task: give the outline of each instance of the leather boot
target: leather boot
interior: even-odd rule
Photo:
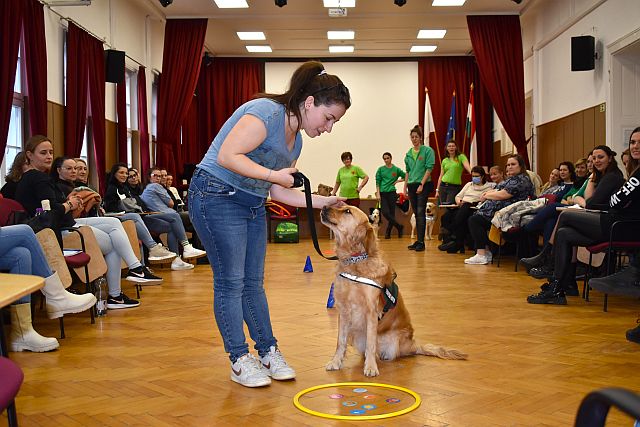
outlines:
[[[389,224],[386,229],[384,238],[386,239],[390,239],[391,238],[391,234],[392,228],[391,224]]]
[[[533,268],[543,266],[548,260],[551,257],[552,247],[551,245],[547,243],[543,247],[539,254],[533,257],[520,259],[520,263],[525,266],[528,272]]]
[[[30,303],[10,305],[11,317],[11,330],[9,338],[9,347],[10,351],[16,352],[28,350],[34,352],[45,352],[54,350],[58,348],[59,344],[56,338],[49,338],[41,336],[33,329],[31,315],[31,308]]]
[[[48,317],[52,319],[61,317],[65,314],[82,312],[92,307],[96,302],[95,296],[91,294],[86,294],[78,295],[67,292],[64,287],[57,273],[54,273],[45,279],[45,284],[42,291],[46,298],[46,305]]]
[[[566,305],[567,301],[563,287],[559,280],[554,279],[549,282],[547,287],[537,294],[534,294],[527,297],[527,302],[531,304],[543,304]]]

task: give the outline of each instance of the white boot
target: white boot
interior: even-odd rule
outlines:
[[[66,291],[57,273],[55,273],[45,279],[45,284],[42,291],[46,298],[47,313],[49,318],[52,319],[61,317],[65,314],[82,312],[90,308],[96,303],[96,299],[94,295],[90,294],[75,295]]]
[[[45,352],[54,350],[58,348],[59,344],[56,338],[49,338],[41,336],[33,329],[31,317],[31,308],[30,303],[25,303],[10,306],[11,316],[11,330],[9,338],[9,347],[10,351],[16,352],[28,350],[34,352]]]

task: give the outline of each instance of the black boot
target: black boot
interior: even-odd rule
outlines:
[[[464,254],[465,252],[465,246],[463,241],[459,241],[455,240],[453,246],[447,249],[447,253],[455,253],[460,252],[458,253]]]
[[[630,264],[629,266],[611,275],[603,277],[590,279],[588,284],[591,288],[607,294],[614,294],[640,297],[640,269]]]
[[[640,344],[640,317],[638,320],[639,325],[634,328],[626,331],[626,336],[627,340]]]
[[[402,238],[403,237],[403,233],[404,227],[403,225],[398,223],[397,225],[398,237],[398,238]]]
[[[533,277],[537,279],[550,279],[554,274],[554,260],[552,256],[547,256],[542,265],[528,269],[528,274]]]
[[[551,257],[552,247],[551,245],[547,243],[543,247],[539,254],[533,257],[520,259],[520,263],[525,266],[528,272],[535,267],[540,267],[544,265]]]
[[[543,290],[537,294],[531,295],[527,297],[527,302],[531,304],[543,304],[566,305],[567,302],[563,287],[559,280],[554,279],[549,282],[547,287]]]
[[[441,251],[447,251],[447,250],[456,246],[456,242],[454,241],[447,241],[449,242],[445,242],[437,247]]]
[[[386,229],[384,238],[386,239],[390,239],[391,237],[391,233],[392,229],[391,224],[389,224]]]
[[[417,245],[420,243],[417,241],[416,241],[412,244],[407,246],[408,249],[411,250],[415,250]]]
[[[416,242],[415,248],[413,249],[417,252],[420,252],[425,251],[425,246],[424,242]]]

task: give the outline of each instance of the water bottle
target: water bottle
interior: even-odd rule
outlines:
[[[41,201],[41,206],[42,206],[41,210],[44,211],[49,211],[51,210],[50,201],[47,199],[45,199]]]
[[[107,313],[107,301],[108,295],[106,278],[101,277],[96,279],[94,283],[96,302],[96,316],[105,316]]]

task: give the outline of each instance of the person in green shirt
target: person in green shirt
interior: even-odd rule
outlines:
[[[447,142],[446,149],[448,156],[442,160],[441,167],[441,171],[436,189],[436,194],[440,205],[446,205],[455,204],[455,196],[462,190],[462,174],[464,169],[471,174],[471,167],[466,156],[460,152],[455,141],[452,139]]]
[[[341,154],[341,159],[344,165],[338,171],[332,195],[335,196],[339,188],[340,192],[339,196],[348,199],[344,202],[350,205],[359,207],[360,203],[360,191],[367,183],[369,179],[368,175],[358,166],[352,164],[352,154],[349,152],[345,152]]]
[[[388,222],[385,234],[385,239],[390,239],[392,228],[395,226],[398,232],[398,237],[401,238],[403,233],[403,226],[395,220],[395,203],[397,198],[397,194],[395,184],[402,181],[405,177],[405,171],[392,164],[392,156],[390,152],[385,152],[382,157],[385,164],[378,168],[375,176],[376,182],[376,195],[381,207],[382,215],[386,218]]]
[[[408,246],[408,249],[420,252],[425,250],[424,240],[426,225],[426,206],[429,194],[433,189],[433,183],[431,179],[431,172],[435,163],[435,154],[432,148],[424,145],[424,135],[421,127],[417,124],[410,132],[410,137],[412,144],[412,148],[406,153],[404,161],[405,161],[406,176],[404,188],[404,192],[409,198],[416,219],[417,239],[413,244]]]

